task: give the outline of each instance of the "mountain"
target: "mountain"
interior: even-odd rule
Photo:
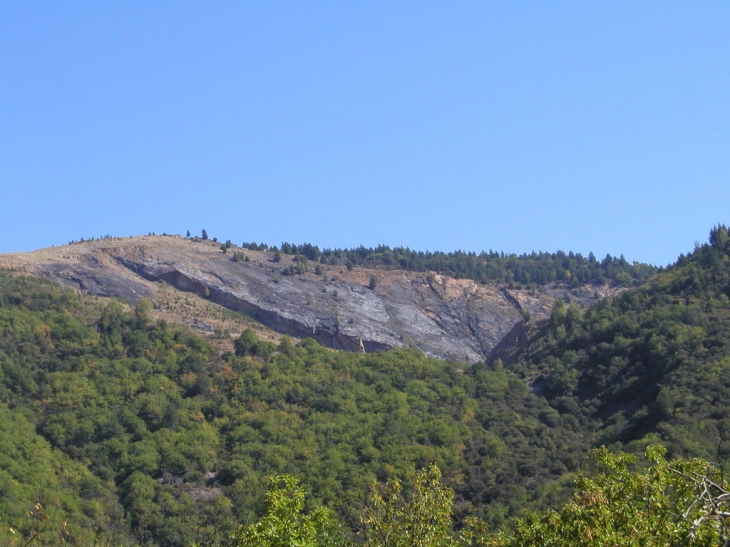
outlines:
[[[36,525],[48,518],[48,534],[63,528],[77,543],[142,544],[158,545],[226,544],[237,523],[251,521],[259,512],[266,477],[284,472],[301,478],[315,503],[328,505],[356,528],[362,503],[373,481],[397,477],[412,478],[418,469],[435,462],[458,495],[458,520],[471,513],[483,516],[494,526],[527,507],[562,495],[561,476],[578,468],[583,454],[582,431],[567,417],[561,416],[509,371],[491,371],[482,363],[469,365],[428,358],[416,349],[404,348],[369,354],[328,350],[309,338],[295,344],[285,335],[276,343],[260,339],[251,329],[244,330],[231,351],[182,327],[153,317],[149,301],[142,298],[134,308],[65,289],[52,281],[0,272],[0,493],[0,519],[10,527],[0,528],[0,538],[10,543],[14,529],[31,538]]]
[[[443,480],[455,493],[455,523],[470,515],[481,516],[493,531],[530,508],[557,507],[569,494],[569,485],[585,467],[585,454],[603,444],[637,453],[653,441],[665,444],[671,455],[727,460],[730,425],[730,237],[724,226],[711,230],[710,241],[636,287],[556,282],[541,285],[456,279],[439,273],[390,270],[382,263],[355,265],[351,257],[321,254],[326,260],[315,263],[281,250],[228,247],[214,242],[169,236],[99,240],[0,258],[0,329],[0,517],[4,523],[0,538],[10,544],[12,529],[30,538],[41,521],[80,544],[225,545],[237,523],[253,521],[262,512],[261,499],[267,476],[285,473],[298,477],[311,496],[310,506],[329,505],[346,525],[355,530],[371,483],[399,476],[407,481],[431,462],[443,469]],[[464,345],[476,356],[470,363],[429,357],[450,357],[434,340],[409,324],[407,312],[412,313],[412,323],[429,325],[455,346]],[[411,338],[374,344],[389,323]],[[337,329],[316,322],[327,309]],[[318,344],[317,339],[351,351],[333,351]],[[494,340],[479,346],[481,332],[491,332]],[[266,320],[277,333],[257,324],[255,318]],[[469,328],[492,323],[502,330]],[[597,260],[577,265],[597,269]],[[387,320],[369,309],[384,309]],[[99,295],[126,296],[126,302]],[[284,333],[302,334],[298,341]]]
[[[144,297],[153,300],[161,317],[188,323],[191,327],[210,332],[227,327],[240,333],[242,322],[230,325],[214,318],[220,311],[196,310],[169,287],[195,295],[209,302],[242,313],[277,332],[299,338],[309,337],[330,348],[369,352],[404,346],[416,347],[429,356],[471,363],[485,360],[496,346],[512,345],[518,339],[526,317],[537,321],[548,317],[555,297],[568,299],[587,305],[621,289],[606,283],[575,286],[561,281],[528,288],[512,283],[483,283],[470,279],[456,279],[439,273],[352,267],[352,263],[309,262],[302,254],[290,255],[277,251],[243,249],[206,240],[173,236],[146,236],[129,238],[109,238],[44,249],[30,253],[0,255],[0,267],[51,279],[93,295],[119,297],[135,303]]]

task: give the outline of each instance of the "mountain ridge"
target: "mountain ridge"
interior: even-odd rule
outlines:
[[[574,287],[558,282],[544,286],[540,291],[519,285],[500,283],[482,283],[469,279],[457,279],[434,272],[387,270],[318,263],[314,269],[302,255],[288,255],[272,250],[251,250],[195,238],[150,235],[127,238],[105,238],[31,252],[0,255],[0,267],[52,279],[91,295],[119,297],[134,303],[145,297],[164,310],[164,288],[171,287],[248,316],[279,333],[300,338],[311,337],[328,347],[350,351],[380,351],[399,346],[414,346],[429,356],[471,363],[482,361],[523,321],[547,319],[555,297],[587,304],[618,291],[607,284]],[[187,315],[181,321],[199,330],[214,331],[210,324]]]
[[[22,427],[0,427],[10,469],[14,499],[0,511],[22,517],[21,506],[35,499],[52,500],[66,478],[67,461],[79,462],[82,473],[58,517],[97,531],[103,512],[119,515],[102,528],[129,543],[185,545],[196,529],[215,531],[224,518],[231,527],[255,517],[265,477],[285,472],[302,479],[318,503],[334,508],[345,522],[357,523],[362,500],[373,481],[410,476],[432,461],[445,470],[444,481],[455,493],[454,523],[476,514],[494,531],[527,508],[548,509],[568,498],[568,486],[584,468],[587,451],[602,445],[638,454],[649,444],[662,443],[670,456],[712,458],[721,466],[727,462],[730,433],[730,237],[725,226],[712,229],[709,242],[643,284],[583,309],[559,296],[553,299],[549,318],[528,317],[530,299],[555,297],[549,285],[539,290],[496,284],[488,287],[434,273],[368,270],[324,263],[312,273],[300,257],[268,251],[250,253],[183,238],[112,239],[0,258],[2,268],[35,275],[0,275],[0,426],[18,416]],[[162,320],[172,299],[198,301],[213,311],[216,285],[226,286],[228,268],[238,273],[247,266],[264,280],[265,297],[280,302],[295,289],[353,287],[353,298],[380,298],[396,289],[447,304],[468,302],[488,290],[521,316],[487,359],[474,365],[428,358],[420,351],[403,347],[368,355],[327,350],[310,338],[295,343],[284,335],[274,344],[245,329],[232,345],[230,333],[203,339],[185,328]],[[75,293],[39,276],[65,278],[68,285],[88,281],[86,291],[107,287],[104,276],[111,276],[139,299],[135,306],[86,296],[78,285]],[[26,447],[30,423],[53,478],[39,491],[42,474],[28,475],[36,460],[16,456]],[[192,292],[182,292],[163,280],[165,272],[177,272]],[[211,317],[192,314],[193,307],[184,309],[195,322],[213,321]],[[596,298],[595,287],[583,287],[584,296]],[[140,292],[147,290],[157,306],[155,310]],[[183,271],[185,252],[194,259]],[[172,252],[175,269],[165,260]],[[273,292],[291,284],[288,292]]]

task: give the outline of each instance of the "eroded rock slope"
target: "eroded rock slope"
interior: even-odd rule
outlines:
[[[155,301],[161,290],[171,287],[194,293],[224,307],[242,312],[278,332],[298,337],[311,337],[329,347],[354,351],[378,351],[402,345],[413,346],[432,356],[469,362],[484,360],[496,345],[517,328],[527,312],[535,320],[547,317],[556,293],[511,290],[497,285],[482,285],[470,280],[456,280],[439,274],[356,269],[349,271],[343,266],[320,265],[321,274],[310,272],[287,276],[294,257],[283,255],[278,263],[271,252],[230,249],[225,253],[213,241],[198,241],[175,236],[148,236],[101,240],[39,250],[31,253],[0,255],[0,267],[51,278],[90,294],[119,297],[135,302],[144,297]],[[233,252],[244,252],[245,261],[232,261]],[[378,280],[374,288],[370,288],[372,275]],[[587,299],[600,297],[593,289]]]

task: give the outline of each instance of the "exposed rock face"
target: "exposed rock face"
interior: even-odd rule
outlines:
[[[484,360],[495,346],[522,321],[524,311],[537,320],[548,316],[554,295],[514,291],[495,285],[482,285],[470,280],[456,280],[439,274],[355,269],[349,272],[343,267],[322,265],[323,274],[284,275],[292,263],[292,256],[282,255],[282,262],[275,262],[271,252],[243,251],[248,260],[235,262],[213,242],[188,240],[177,236],[149,236],[90,242],[40,250],[33,253],[0,255],[0,266],[52,278],[90,294],[121,297],[134,302],[144,297],[154,300],[162,282],[183,291],[193,292],[227,308],[240,311],[279,332],[298,337],[311,337],[329,347],[351,351],[378,351],[401,345],[414,346],[431,356],[469,362]],[[369,289],[371,275],[378,279],[376,289]]]

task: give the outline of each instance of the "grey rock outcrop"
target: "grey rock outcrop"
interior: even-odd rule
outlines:
[[[307,273],[288,275],[292,258],[284,255],[281,262],[274,262],[273,253],[245,250],[247,261],[234,261],[213,242],[195,241],[172,236],[162,237],[149,236],[119,240],[104,240],[42,250],[31,253],[0,256],[0,265],[52,278],[90,294],[121,297],[134,302],[143,297],[153,299],[161,283],[196,294],[224,307],[241,312],[279,332],[297,337],[311,337],[329,347],[351,351],[379,351],[398,346],[413,346],[431,356],[468,362],[485,360],[493,348],[520,324],[526,312],[534,319],[547,318],[554,296],[506,289],[497,285],[482,285],[470,280],[458,280],[432,273],[347,269],[336,266],[322,266],[322,275]],[[370,276],[375,276],[378,282],[374,289],[369,288]]]

